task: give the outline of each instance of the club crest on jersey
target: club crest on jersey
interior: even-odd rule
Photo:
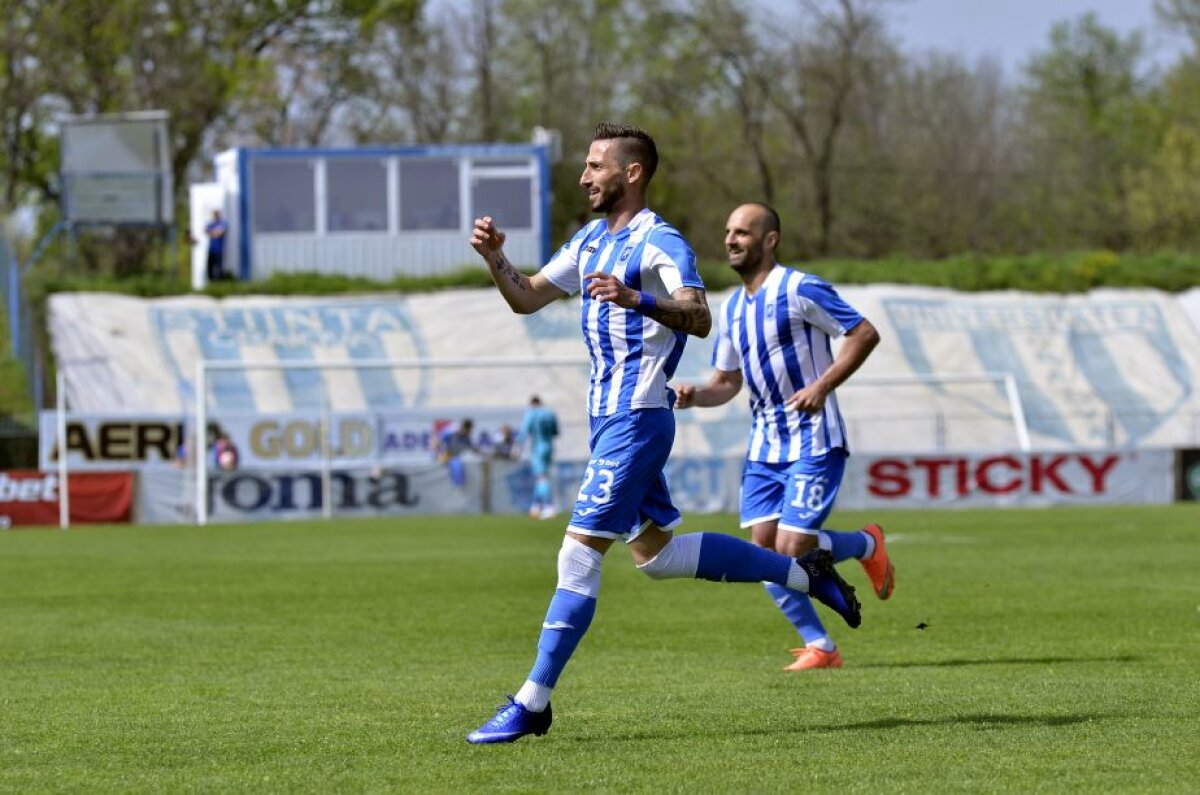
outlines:
[[[775,315],[775,307],[774,303],[768,303],[765,309],[765,317],[768,319],[773,319]]]
[[[631,256],[633,252],[633,247],[626,247],[619,257],[618,262],[623,263],[627,261]]]

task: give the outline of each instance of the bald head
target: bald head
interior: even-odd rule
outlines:
[[[772,268],[775,261],[775,250],[780,240],[780,219],[775,210],[768,205],[756,202],[741,205],[732,212],[727,222],[725,241],[730,264],[733,269],[744,276]]]

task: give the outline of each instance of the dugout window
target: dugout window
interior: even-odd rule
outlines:
[[[377,232],[384,233],[388,230],[387,161],[382,159],[344,158],[329,158],[325,161],[326,175],[326,229],[330,232]]]
[[[472,212],[477,217],[491,215],[499,228],[525,230],[533,228],[533,207],[534,195],[532,178],[528,176],[483,177],[477,176],[472,179]]]
[[[454,159],[429,159],[401,158],[399,165],[400,227],[402,231],[431,230],[461,230],[461,205],[459,181],[459,161]]]
[[[255,232],[314,232],[316,227],[315,178],[315,161],[309,160],[260,159],[251,162],[252,184],[252,224]]]

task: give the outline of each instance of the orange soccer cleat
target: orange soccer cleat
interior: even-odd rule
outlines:
[[[842,668],[843,660],[837,648],[828,652],[813,646],[806,646],[802,648],[791,649],[791,653],[796,657],[793,663],[784,667],[783,671],[799,671],[826,668]]]
[[[871,556],[861,559],[860,563],[868,576],[878,597],[882,600],[888,599],[894,590],[895,578],[894,568],[887,553],[883,531],[879,525],[872,523],[864,526],[863,531],[871,536],[874,540],[874,550]]]

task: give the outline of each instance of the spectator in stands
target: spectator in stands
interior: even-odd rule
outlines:
[[[520,456],[520,446],[513,428],[507,424],[503,424],[500,429],[500,436],[492,448],[491,453],[493,458],[504,460],[517,460]]]
[[[438,463],[447,467],[452,483],[459,487],[465,486],[466,480],[465,467],[462,458],[463,454],[469,451],[478,454],[479,451],[472,440],[473,421],[469,418],[464,418],[456,428],[445,429],[438,437],[436,452]]]
[[[210,449],[210,466],[216,471],[232,471],[237,469],[239,458],[239,454],[237,448],[227,434],[222,432],[218,434]]]
[[[536,479],[529,514],[533,518],[550,519],[557,515],[557,510],[553,503],[553,491],[550,475],[553,458],[554,439],[559,433],[557,418],[553,411],[543,406],[541,398],[535,395],[530,398],[529,407],[523,420],[521,435],[529,450],[530,465]]]
[[[219,210],[213,210],[211,221],[205,226],[205,233],[208,238],[207,257],[207,277],[209,282],[219,281],[228,277],[224,267],[224,247],[228,227]]]

